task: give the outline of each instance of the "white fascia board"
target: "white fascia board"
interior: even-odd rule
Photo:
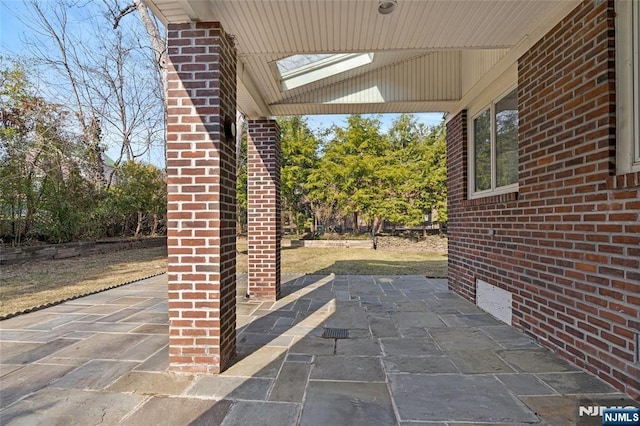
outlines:
[[[258,115],[254,117],[248,114],[248,118],[260,118],[273,116],[271,109],[260,93],[254,80],[245,64],[238,58],[236,72],[237,77],[236,80],[238,85],[242,85],[249,94],[253,102],[253,106],[239,105],[239,108],[244,111],[257,111]]]

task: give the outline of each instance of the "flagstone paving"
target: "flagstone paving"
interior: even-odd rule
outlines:
[[[572,366],[525,335],[500,322],[447,289],[446,281],[415,276],[291,276],[283,277],[283,298],[276,302],[253,302],[245,300],[246,276],[238,276],[237,355],[231,366],[218,377],[168,373],[168,329],[166,276],[155,277],[0,322],[0,425],[94,425],[354,425],[577,424],[579,405],[639,405],[599,379]],[[321,337],[326,327],[348,329],[348,338],[337,339]],[[583,424],[600,424],[600,418],[581,418]]]

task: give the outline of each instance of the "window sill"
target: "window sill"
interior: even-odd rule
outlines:
[[[607,177],[606,183],[607,189],[621,189],[639,187],[640,185],[640,171],[618,175],[612,176]]]
[[[475,206],[501,203],[517,201],[518,199],[518,191],[493,195],[486,195],[488,196],[472,199],[462,201],[463,206]]]

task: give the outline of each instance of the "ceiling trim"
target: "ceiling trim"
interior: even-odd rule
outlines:
[[[267,61],[280,60],[298,54],[339,54],[362,53],[409,53],[413,52],[420,53],[428,53],[448,51],[481,50],[513,49],[514,45],[490,45],[486,46],[459,47],[435,48],[405,48],[383,49],[365,49],[322,51],[291,51],[263,52],[255,53],[238,51],[238,57],[247,57],[258,58],[265,57]]]
[[[247,92],[255,104],[255,109],[257,109],[261,115],[260,117],[249,117],[253,119],[256,118],[269,117],[273,115],[269,106],[265,101],[258,88],[254,80],[246,66],[241,60],[238,60],[236,71],[237,81],[244,86]],[[248,109],[240,105],[241,110]]]
[[[457,100],[450,101],[446,100],[442,101],[407,101],[376,103],[325,104],[311,103],[293,103],[272,105],[271,109],[275,116],[286,115],[303,115],[326,114],[373,114],[396,113],[415,113],[436,112],[440,113],[451,110],[452,107],[457,104]]]

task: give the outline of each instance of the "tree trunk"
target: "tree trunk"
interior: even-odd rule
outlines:
[[[300,234],[300,230],[299,230],[297,225],[297,221],[293,214],[293,212],[290,208],[287,212],[289,220],[289,226],[292,226],[295,230],[296,234]]]
[[[354,212],[352,213],[353,225],[353,229],[354,235],[359,235],[360,233],[358,221],[358,212]]]
[[[153,224],[151,233],[154,237],[155,236],[157,235],[157,231],[159,224],[159,219],[157,214],[154,214],[153,217]]]
[[[141,19],[150,38],[152,47],[155,55],[158,68],[161,70],[162,80],[162,85],[165,93],[166,93],[168,82],[166,68],[167,70],[167,54],[165,46],[165,40],[149,14],[147,7],[143,4],[142,0],[135,0],[134,3]]]
[[[144,216],[143,217],[143,212],[139,211],[138,210],[137,217],[137,224],[135,234],[134,236],[137,237],[140,233]]]

